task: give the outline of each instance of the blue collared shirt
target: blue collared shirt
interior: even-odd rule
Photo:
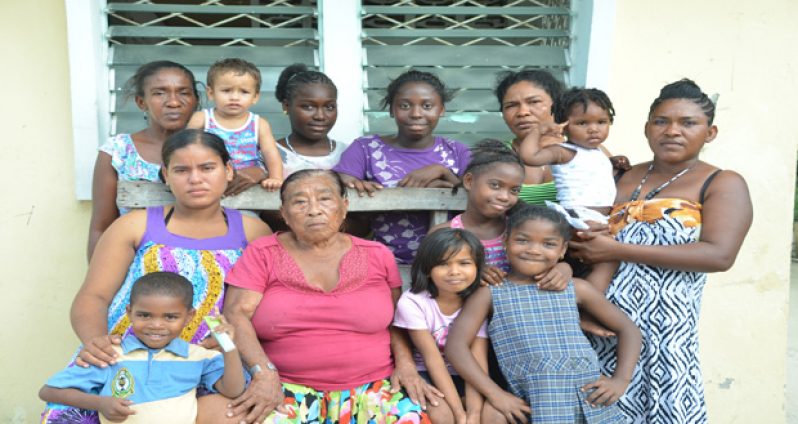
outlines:
[[[114,346],[119,356],[116,363],[106,368],[91,366],[87,368],[71,366],[60,372],[47,381],[46,385],[57,388],[73,388],[88,393],[128,399],[132,401],[138,416],[147,403],[157,403],[160,411],[165,408],[162,401],[181,398],[180,409],[186,408],[183,403],[190,397],[193,401],[193,407],[196,411],[195,388],[202,386],[210,391],[214,391],[213,385],[223,376],[224,364],[222,353],[192,345],[179,338],[174,339],[162,349],[150,349],[131,333],[122,340],[121,346]]]

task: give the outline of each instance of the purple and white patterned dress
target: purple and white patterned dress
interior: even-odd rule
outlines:
[[[439,164],[444,166],[460,177],[470,160],[470,151],[463,143],[443,137],[436,136],[431,147],[424,149],[409,149],[388,144],[378,135],[371,135],[355,139],[341,157],[340,162],[332,170],[360,179],[377,182],[387,188],[395,187],[410,172],[430,165]],[[389,247],[395,255],[398,263],[411,263],[422,238],[426,235],[429,227],[429,214],[413,212],[391,212],[377,215],[371,222],[374,238]]]
[[[136,149],[134,142],[130,134],[119,134],[110,138],[103,144],[99,147],[99,151],[106,153],[111,156],[111,164],[116,172],[119,181],[142,181],[161,182],[159,174],[161,166],[160,164],[148,162],[141,157]],[[130,209],[119,208],[120,216],[128,213]]]
[[[230,155],[233,167],[237,170],[254,167],[258,167],[263,168],[264,166],[260,153],[258,141],[258,115],[249,112],[249,116],[244,125],[236,129],[228,129],[221,126],[216,120],[213,113],[213,108],[204,109],[205,120],[204,131],[218,136],[224,140],[227,149]]]

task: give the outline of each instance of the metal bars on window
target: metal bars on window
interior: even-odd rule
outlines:
[[[290,63],[301,62],[312,66],[318,64],[318,29],[316,0],[172,0],[173,3],[153,0],[121,1],[108,0],[105,11],[108,25],[106,38],[110,48],[109,55],[112,133],[134,132],[144,127],[143,116],[132,101],[128,101],[122,91],[124,84],[140,65],[155,60],[170,60],[183,64],[193,71],[199,81],[204,81],[209,65],[222,58],[239,57],[253,62],[262,72],[261,101],[252,109],[274,124],[274,133],[285,133],[287,124],[284,119],[270,119],[270,115],[279,114],[280,106],[273,97],[273,89],[280,71]]]
[[[571,43],[571,6],[569,0],[363,0],[362,15],[366,99],[367,131],[375,133],[395,132],[394,124],[386,112],[378,110],[379,100],[391,78],[411,67],[434,72],[450,87],[457,89],[457,95],[447,106],[446,116],[440,121],[436,132],[467,142],[486,137],[506,138],[508,133],[498,113],[498,103],[492,92],[497,72],[501,70],[527,68],[545,68],[566,82],[569,68],[568,50]]]

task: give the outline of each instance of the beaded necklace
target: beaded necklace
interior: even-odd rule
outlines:
[[[667,181],[658,187],[650,191],[644,198],[646,200],[650,200],[665,188],[673,182],[682,176],[690,170],[696,164],[692,164],[678,173],[672,177]],[[646,173],[639,184],[630,197],[630,201],[634,201],[637,200],[640,194],[642,187],[652,173],[654,165],[652,161]]]

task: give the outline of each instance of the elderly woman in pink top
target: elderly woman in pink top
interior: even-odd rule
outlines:
[[[405,334],[391,328],[394,306],[401,293],[401,280],[392,253],[381,244],[361,239],[339,232],[348,208],[345,188],[337,173],[321,170],[303,170],[290,175],[281,186],[281,214],[291,231],[262,238],[250,244],[226,280],[229,286],[223,313],[237,328],[235,341],[254,378],[247,392],[232,403],[230,416],[246,412],[246,422],[285,423],[327,422],[402,423],[430,423],[422,409],[427,399],[437,404],[440,393],[418,377]]]

